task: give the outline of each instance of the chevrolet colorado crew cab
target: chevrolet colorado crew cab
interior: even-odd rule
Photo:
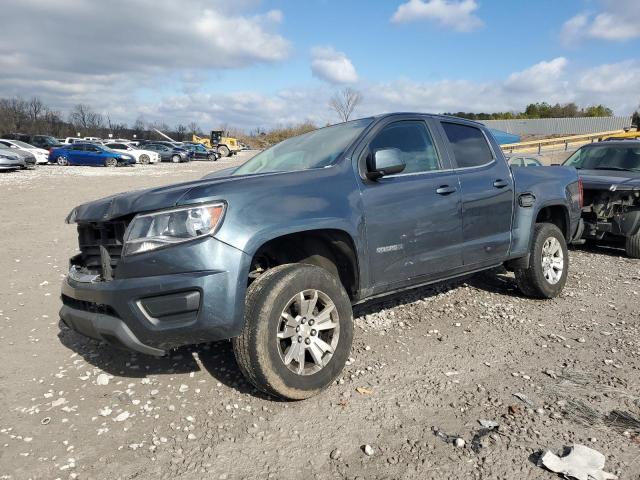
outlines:
[[[371,298],[504,265],[513,272],[523,294],[540,298],[557,297],[566,282],[569,263],[567,244],[579,233],[581,188],[574,168],[510,169],[490,132],[481,124],[452,117],[400,112],[356,120],[290,138],[260,153],[241,166],[211,174],[199,180],[140,191],[119,194],[73,208],[66,221],[77,225],[80,253],[70,259],[69,274],[63,282],[61,318],[68,327],[84,335],[147,354],[162,355],[174,347],[230,338],[240,370],[258,389],[286,399],[303,399],[316,394],[336,379],[349,355],[354,332],[352,306]]]

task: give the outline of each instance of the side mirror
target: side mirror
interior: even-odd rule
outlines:
[[[372,160],[367,177],[374,180],[382,177],[386,175],[391,175],[400,173],[407,167],[403,159],[402,160],[400,150],[393,148],[386,148],[374,152]]]

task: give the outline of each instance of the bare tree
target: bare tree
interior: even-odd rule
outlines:
[[[187,130],[190,134],[199,136],[203,134],[202,133],[199,126],[197,122],[193,121],[187,125]]]
[[[329,101],[329,107],[337,113],[342,122],[346,122],[349,120],[355,109],[362,101],[363,98],[360,92],[349,87],[347,87],[342,90],[334,94]]]
[[[34,96],[29,100],[28,105],[29,115],[32,122],[36,122],[45,108],[44,104],[39,98]]]
[[[185,138],[187,132],[187,128],[186,126],[182,124],[178,124],[174,129],[178,137],[178,141],[182,141],[186,139]]]

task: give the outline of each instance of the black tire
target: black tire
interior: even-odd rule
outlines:
[[[149,164],[150,162],[150,157],[146,154],[142,154],[139,158],[139,163],[145,165]]]
[[[268,270],[257,278],[248,288],[245,307],[245,324],[240,336],[232,340],[234,353],[240,369],[247,379],[259,389],[269,394],[288,400],[301,400],[315,395],[332,383],[341,372],[350,353],[353,336],[353,317],[350,300],[339,279],[320,267],[301,264],[287,264]],[[333,353],[327,363],[319,371],[303,375],[291,370],[292,362],[288,368],[283,358],[282,344],[288,340],[278,340],[277,335],[282,323],[282,313],[292,299],[301,292],[315,289],[328,297],[335,307],[339,332]],[[295,335],[289,339],[293,343],[300,338]],[[310,354],[305,351],[304,358],[311,358]],[[317,364],[309,362],[313,368]]]
[[[229,148],[224,145],[220,145],[222,146],[218,146],[217,150],[221,157],[229,157],[231,154]]]
[[[217,155],[213,154],[209,154],[207,157],[207,160],[210,161],[216,161],[217,159]]]
[[[106,158],[104,162],[104,166],[113,168],[117,167],[118,164],[117,159],[113,158]]]
[[[181,159],[180,155],[176,155],[178,154],[174,155],[171,158],[172,163],[180,163]]]
[[[625,250],[628,257],[637,259],[640,258],[640,232],[634,235],[626,237],[625,246]]]
[[[552,224],[546,223],[540,223],[535,225],[530,249],[530,260],[528,269],[519,269],[515,271],[516,282],[520,290],[524,295],[535,298],[549,299],[558,296],[563,289],[567,279],[569,263],[568,250],[564,236],[558,227]],[[558,280],[554,283],[545,277],[543,266],[543,248],[546,242],[554,238],[559,244],[562,255],[563,268]]]

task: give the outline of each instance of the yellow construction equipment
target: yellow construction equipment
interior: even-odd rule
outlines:
[[[192,141],[196,143],[200,143],[207,147],[207,148],[216,149],[219,154],[223,157],[228,157],[237,154],[241,149],[237,139],[228,136],[228,133],[221,130],[212,130],[209,138],[192,135]]]

